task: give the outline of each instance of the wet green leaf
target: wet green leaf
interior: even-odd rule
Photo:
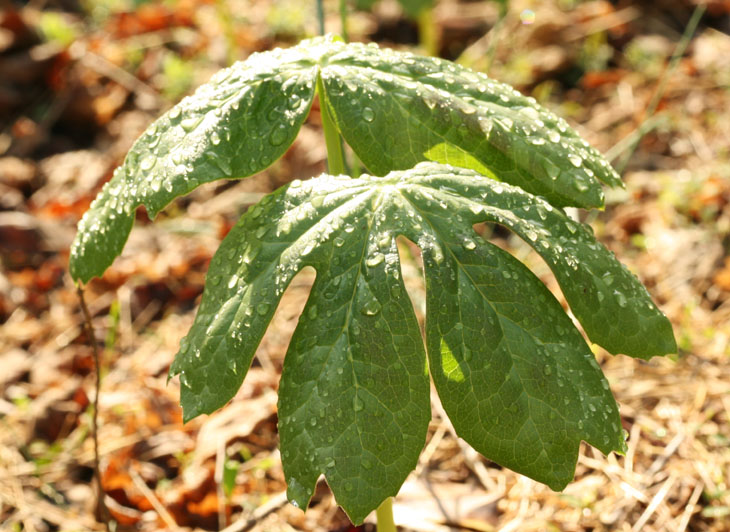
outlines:
[[[430,412],[426,363],[417,323],[402,281],[395,238],[402,235],[416,243],[423,251],[426,278],[428,363],[443,403],[460,436],[489,458],[560,490],[572,478],[581,439],[605,452],[624,449],[618,408],[587,344],[551,293],[525,266],[501,249],[482,240],[472,227],[479,222],[496,221],[514,229],[549,259],[553,246],[563,246],[562,260],[547,260],[564,286],[578,270],[589,280],[608,271],[617,278],[613,291],[594,279],[595,294],[601,293],[618,323],[633,322],[641,331],[630,345],[643,341],[644,352],[658,354],[673,343],[666,318],[655,308],[644,288],[591,235],[545,201],[518,188],[487,179],[473,171],[424,162],[412,170],[355,179],[325,176],[281,188],[245,214],[224,240],[211,264],[199,313],[170,371],[180,375],[185,420],[221,407],[237,392],[280,298],[293,276],[307,265],[315,268],[317,277],[286,356],[279,394],[279,414],[282,457],[290,498],[302,508],[308,503],[319,475],[324,474],[337,499],[357,524],[386,497],[395,494],[414,466],[424,443]],[[561,236],[577,234],[577,245],[561,240]],[[591,319],[576,311],[580,320]]]
[[[250,209],[227,236],[212,261],[201,306],[170,370],[179,380],[185,420],[221,407],[237,392],[282,294],[295,274],[308,265],[317,271],[316,281],[287,353],[280,387],[279,416],[283,464],[291,500],[303,508],[310,499],[318,477],[324,474],[338,501],[356,524],[399,488],[416,463],[424,443],[430,415],[429,369],[447,412],[459,434],[486,457],[560,490],[572,478],[581,439],[605,452],[624,449],[617,406],[586,342],[550,292],[521,262],[478,236],[473,225],[488,220],[509,227],[540,253],[554,273],[573,312],[591,339],[612,352],[646,358],[676,350],[671,327],[639,282],[595,239],[589,229],[566,217],[560,206],[599,206],[604,202],[600,184],[621,184],[607,162],[560,119],[511,88],[446,61],[320,38],[289,49],[258,54],[224,71],[154,123],[136,143],[80,223],[69,261],[73,278],[84,282],[103,273],[122,249],[132,227],[135,209],[143,204],[153,217],[175,198],[213,180],[246,177],[267,167],[290,146],[311,106],[318,78],[324,88],[321,98],[347,142],[375,176],[352,178],[326,176],[281,188]],[[402,279],[396,242],[398,235],[414,241],[423,251],[427,292],[426,351]]]
[[[382,175],[394,169],[407,169],[419,162],[429,160],[473,169],[488,177],[518,185],[528,192],[546,197],[553,205],[601,206],[604,199],[599,181],[614,186],[621,182],[605,160],[558,117],[509,87],[448,61],[395,52],[372,45],[346,44],[331,38],[317,38],[290,49],[256,54],[219,74],[152,124],[137,142],[79,224],[79,233],[72,247],[70,267],[73,278],[85,282],[103,273],[122,249],[132,227],[135,209],[143,204],[153,217],[173,199],[213,180],[242,178],[263,170],[284,153],[294,139],[311,106],[317,74],[321,76],[325,90],[324,98],[342,135],[373,174]]]
[[[301,48],[256,54],[245,62],[221,71],[192,95],[184,99],[151,125],[135,143],[122,164],[103,188],[79,224],[79,230],[71,250],[70,270],[74,279],[88,282],[92,277],[101,275],[121,251],[132,227],[136,208],[143,204],[153,217],[171,201],[210,181],[246,177],[264,169],[281,156],[292,143],[309,111],[313,99],[317,68]]]

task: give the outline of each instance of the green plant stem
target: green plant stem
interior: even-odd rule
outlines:
[[[396,528],[393,515],[393,510],[392,506],[393,498],[391,497],[387,497],[376,510],[377,532],[396,532]]]
[[[486,64],[483,71],[488,74],[494,62],[496,56],[497,46],[499,42],[507,14],[507,8],[506,4],[500,4],[499,9],[498,19],[489,33],[489,41],[487,50],[485,54]]]
[[[319,96],[320,110],[327,151],[328,167],[329,173],[333,175],[340,175],[346,173],[341,142],[339,133],[330,114],[325,101],[323,85],[320,77],[317,78],[317,91]]]
[[[418,14],[417,21],[418,26],[420,43],[423,50],[426,55],[434,56],[438,56],[439,48],[439,41],[437,31],[435,26],[432,8],[425,8]]]
[[[217,0],[215,5],[217,13],[218,20],[222,27],[225,39],[226,49],[226,65],[229,66],[233,64],[236,60],[236,43],[235,32],[233,24],[234,19],[228,6],[228,2],[225,0]]]
[[[347,0],[339,0],[339,7],[341,27],[341,36],[345,42],[349,41],[347,25]]]
[[[319,27],[319,35],[325,35],[325,18],[324,11],[323,0],[316,0],[317,11],[317,15]]]

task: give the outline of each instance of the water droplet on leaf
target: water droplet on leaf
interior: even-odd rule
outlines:
[[[568,157],[569,161],[577,168],[581,166],[583,162],[583,160],[579,155],[573,154],[569,154]]]
[[[286,129],[284,125],[281,124],[276,127],[272,131],[269,139],[272,146],[277,146],[282,144],[286,138],[287,134]]]

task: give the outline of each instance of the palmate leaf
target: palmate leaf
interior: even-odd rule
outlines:
[[[544,197],[557,206],[595,207],[604,203],[600,182],[616,187],[621,182],[608,163],[561,119],[508,86],[444,60],[393,52],[373,45],[345,44],[330,37],[305,41],[293,48],[256,54],[219,74],[152,124],[140,138],[80,222],[78,235],[72,247],[70,267],[73,278],[84,282],[101,275],[121,251],[131,230],[135,209],[143,204],[153,217],[171,201],[202,184],[219,179],[243,178],[265,169],[290,147],[311,107],[317,76],[321,77],[325,101],[342,135],[372,173],[378,176],[428,160],[473,169],[486,176],[519,186],[525,190]]]
[[[286,356],[279,393],[279,425],[283,463],[290,499],[302,507],[308,503],[319,475],[324,474],[338,501],[357,524],[387,496],[394,495],[414,466],[424,443],[429,417],[428,366],[442,402],[459,435],[488,458],[559,490],[572,479],[580,440],[585,440],[605,453],[624,448],[617,406],[587,344],[551,293],[525,266],[506,252],[480,238],[472,226],[491,220],[516,230],[551,266],[576,315],[594,340],[610,344],[614,340],[600,328],[632,324],[625,345],[615,341],[621,349],[647,355],[667,353],[675,348],[669,323],[651,301],[645,289],[590,233],[543,200],[516,187],[487,179],[473,171],[424,162],[413,169],[354,179],[327,176],[283,186],[241,217],[212,260],[200,309],[170,371],[179,375],[185,420],[218,409],[236,393],[280,298],[293,276],[305,266],[314,267],[317,277]],[[403,287],[395,239],[400,235],[416,243],[423,252],[427,292],[426,357],[410,301]],[[590,303],[574,304],[580,292]]]

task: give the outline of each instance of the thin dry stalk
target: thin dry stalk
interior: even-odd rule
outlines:
[[[96,481],[97,489],[96,517],[99,521],[104,522],[109,530],[109,522],[110,514],[104,500],[104,492],[102,484],[99,462],[98,421],[99,400],[101,381],[100,356],[93,329],[92,319],[85,300],[82,286],[79,283],[77,290],[81,308],[85,319],[85,324],[94,359],[95,373],[95,390],[93,400],[91,430],[94,452],[93,468]]]

